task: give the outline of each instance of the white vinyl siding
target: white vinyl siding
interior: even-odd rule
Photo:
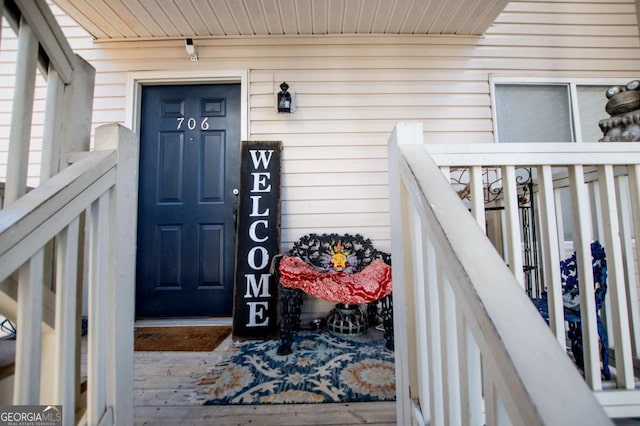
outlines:
[[[389,250],[389,198],[387,182],[387,139],[397,121],[412,120],[423,122],[426,143],[494,142],[489,76],[528,76],[542,78],[612,78],[627,81],[640,75],[640,47],[634,0],[602,2],[584,1],[513,1],[483,36],[314,36],[230,37],[193,40],[199,62],[190,62],[183,39],[94,43],[66,17],[61,22],[74,50],[97,68],[93,127],[110,122],[126,122],[127,77],[129,72],[152,71],[201,71],[248,70],[249,139],[283,141],[282,217],[282,248],[287,249],[293,240],[308,232],[358,232],[373,239],[379,248]],[[16,42],[4,31],[2,60],[0,64],[0,176],[5,168],[9,118],[5,112],[13,94],[7,82]],[[296,111],[291,114],[277,114],[274,99],[282,80],[287,82],[295,94]]]

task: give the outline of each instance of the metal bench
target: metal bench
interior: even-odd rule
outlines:
[[[385,346],[393,350],[393,321],[391,287],[391,255],[375,249],[370,240],[359,235],[343,234],[335,234],[313,234],[305,235],[295,242],[291,250],[283,255],[277,257],[274,267],[274,273],[279,284],[281,307],[279,355],[287,355],[293,352],[291,347],[296,330],[300,329],[300,316],[304,293],[337,303],[336,307],[329,315],[326,322],[328,331],[338,335],[357,335],[365,331],[367,327],[381,323],[384,329]],[[367,303],[366,313],[359,308],[362,303]]]
[[[583,342],[581,324],[582,324],[579,301],[579,290],[576,254],[575,251],[572,256],[560,262],[562,284],[564,319],[568,326],[567,335],[576,364],[580,369],[584,369],[583,348]],[[600,343],[600,353],[602,365],[602,375],[608,381],[611,377],[610,369],[608,363],[608,336],[600,315],[600,310],[604,303],[607,290],[607,267],[605,250],[598,241],[593,241],[591,245],[592,262],[597,322],[597,330]],[[542,316],[549,323],[549,312],[547,296],[545,291],[540,299],[531,299]]]

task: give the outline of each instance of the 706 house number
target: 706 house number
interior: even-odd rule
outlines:
[[[192,117],[187,118],[185,117],[177,117],[177,130],[181,130],[183,123],[188,130],[195,130],[198,126],[197,119]],[[204,117],[201,121],[199,126],[201,130],[208,130],[209,128],[208,117]],[[186,124],[185,122],[186,119]]]

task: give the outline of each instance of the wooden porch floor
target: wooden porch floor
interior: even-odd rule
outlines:
[[[246,406],[203,406],[191,401],[190,396],[195,388],[195,383],[219,358],[221,351],[232,342],[230,337],[212,352],[135,352],[134,413],[136,425],[205,425],[331,425],[396,425],[395,402],[328,404],[301,404]]]

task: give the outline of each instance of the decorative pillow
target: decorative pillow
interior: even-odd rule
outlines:
[[[351,273],[328,271],[323,271],[294,256],[286,256],[281,259],[279,266],[280,282],[284,287],[301,290],[309,294],[329,301],[350,304],[366,303],[378,300],[392,292],[392,268],[380,259],[376,259],[359,272]]]

